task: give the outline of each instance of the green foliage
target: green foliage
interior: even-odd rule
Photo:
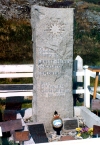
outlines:
[[[9,145],[18,145],[20,144],[13,142],[15,141],[9,141]]]
[[[0,15],[0,27],[1,29],[4,25],[6,21],[3,17],[4,16]]]
[[[86,131],[86,133],[84,133],[80,136],[84,139],[85,139],[89,137],[89,135]]]
[[[27,104],[22,104],[22,108],[32,108],[32,103],[25,103]]]
[[[30,23],[25,20],[13,20],[15,19],[9,20],[5,20],[1,15],[0,18],[0,63],[3,64],[18,64],[33,63],[33,58],[32,43],[31,39],[32,41],[31,35],[32,37],[32,32]],[[100,64],[100,56],[99,58],[100,51],[100,47],[99,43],[100,37],[100,29],[94,28],[90,29],[91,27],[91,23],[90,25],[86,19],[84,23],[82,17],[82,15],[83,11],[79,10],[75,9],[75,13],[74,32],[74,60],[77,55],[80,55],[83,59],[84,60],[83,63],[89,65],[96,65]],[[91,4],[90,3],[88,8],[90,9],[99,11],[100,7],[99,5]],[[20,82],[16,79],[12,81],[14,81],[15,83]],[[88,2],[93,2],[94,0],[85,0]],[[96,0],[98,1],[95,0],[96,4],[98,2],[100,1]],[[6,79],[7,83],[9,83],[9,80],[7,80]],[[81,0],[77,0],[75,1],[79,1]],[[4,80],[0,80],[3,82]],[[19,1],[20,0],[16,1],[19,2]],[[88,25],[88,27],[85,26]],[[25,81],[24,79],[23,82]]]
[[[90,33],[90,37],[94,39],[93,40],[96,42],[99,42],[100,40],[100,29],[95,28],[91,30]]]
[[[100,5],[90,5],[89,8],[89,10],[93,11],[100,12]]]
[[[33,83],[33,78],[16,78],[10,79],[8,78],[4,79],[6,78],[1,78],[0,80],[0,84],[24,84]]]
[[[91,29],[87,29],[84,27],[75,19],[74,26],[74,60],[76,56],[79,55],[83,58],[84,62],[83,61],[84,65],[95,65],[99,64],[100,60],[99,53],[100,55],[100,47],[99,43],[100,39],[100,29],[96,28]]]
[[[20,144],[13,142],[15,141],[8,141],[8,139],[3,137],[3,138],[0,139],[0,145],[18,145]]]
[[[90,3],[92,3],[96,4],[100,3],[100,0],[83,0]]]
[[[2,64],[7,63],[13,64],[18,63],[18,64],[29,63],[33,63],[32,45],[32,43],[31,39],[32,35],[30,23],[24,20],[6,20],[2,17],[0,17],[0,58],[1,58],[0,60]],[[4,61],[5,60],[7,61]]]

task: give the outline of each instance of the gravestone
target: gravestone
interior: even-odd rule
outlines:
[[[72,117],[73,117],[73,105],[72,84],[72,80],[73,58],[73,8],[49,8],[41,6],[35,5],[31,7],[31,18],[32,34],[33,48],[34,70],[34,74],[33,79],[34,83],[33,94],[33,121],[35,122],[39,122],[44,123],[45,127],[49,129],[50,127],[51,129],[51,121],[55,110],[59,113],[61,118]]]
[[[65,130],[69,130],[78,128],[78,120],[74,118],[64,118],[63,121],[63,127]]]

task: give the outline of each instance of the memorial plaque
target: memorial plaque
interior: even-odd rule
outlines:
[[[55,110],[61,115],[61,118],[70,117],[74,116],[73,115],[73,105],[72,84],[72,80],[73,58],[73,8],[50,8],[34,5],[31,9],[31,17],[32,33],[33,47],[34,69],[34,79],[33,77],[34,82],[33,95],[34,96],[33,101],[33,118],[34,122],[43,122],[46,128],[52,127],[51,126],[51,121],[53,114]]]
[[[63,120],[63,128],[66,130],[76,129],[78,126],[78,120],[73,118],[67,118]]]
[[[29,139],[29,131],[25,131],[21,132],[14,132],[13,136],[14,134],[14,140],[17,141],[21,142],[24,141],[28,141]]]

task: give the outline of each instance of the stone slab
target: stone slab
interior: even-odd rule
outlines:
[[[67,119],[63,119],[63,127],[65,130],[69,130],[76,129],[78,126],[78,120],[74,118],[65,118]]]
[[[100,100],[98,99],[92,99],[91,105],[91,109],[94,110],[100,110]]]
[[[33,102],[33,121],[36,122],[43,122],[46,128],[48,128],[52,127],[51,122],[52,117],[55,110],[60,114],[61,118],[72,117],[73,117],[73,103],[72,84],[72,80],[73,58],[73,8],[50,8],[34,5],[31,9],[31,15],[32,35],[33,47],[34,69],[34,74],[33,81],[34,79],[33,97],[34,95]]]

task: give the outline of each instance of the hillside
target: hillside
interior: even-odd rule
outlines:
[[[33,54],[31,38],[32,36],[30,21],[31,15],[30,16],[31,5],[36,4],[43,5],[51,7],[55,6],[54,7],[58,6],[59,1],[61,1],[64,5],[59,7],[71,7],[75,8],[74,13],[75,11],[74,28],[74,58],[78,55],[80,55],[84,60],[84,64],[91,65],[100,65],[100,56],[99,58],[100,51],[100,47],[99,43],[100,37],[100,0],[86,0],[82,1],[78,0],[70,1],[59,0],[54,2],[53,2],[49,0],[48,1],[44,0],[40,1],[32,0],[0,0],[0,52],[0,64],[13,64],[18,63],[16,64],[25,63],[33,63]]]

